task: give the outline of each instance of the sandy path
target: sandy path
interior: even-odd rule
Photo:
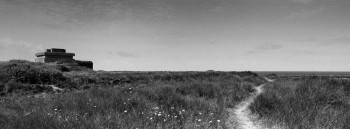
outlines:
[[[263,92],[263,86],[266,84],[263,84],[255,88],[256,92],[250,97],[239,104],[234,108],[228,109],[227,110],[229,113],[229,117],[226,122],[227,127],[231,129],[262,129],[262,126],[257,123],[254,123],[252,119],[254,119],[254,116],[252,116],[250,111],[248,108],[251,103],[254,102],[255,98]],[[267,79],[265,79],[269,82],[273,82],[273,80]]]

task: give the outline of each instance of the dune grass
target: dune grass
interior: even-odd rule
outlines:
[[[98,72],[91,74],[72,72],[64,75],[75,81],[67,81],[75,83],[64,85],[67,86],[75,86],[78,90],[74,90],[61,94],[49,94],[45,97],[38,98],[31,96],[24,96],[11,99],[11,96],[2,97],[0,104],[0,127],[5,128],[106,128],[121,129],[128,128],[132,129],[141,128],[149,129],[160,128],[196,128],[200,129],[219,128],[225,128],[225,123],[227,115],[224,109],[233,107],[238,103],[249,96],[255,86],[266,82],[264,79],[251,72],[166,72],[126,73]],[[83,91],[80,85],[90,86]]]
[[[350,80],[339,80],[321,77],[306,77],[301,79],[285,79],[277,81],[264,87],[265,92],[256,98],[256,100],[250,107],[253,113],[257,114],[270,128],[274,125],[278,125],[282,127],[293,129],[310,129],[337,128],[341,129],[350,128]]]

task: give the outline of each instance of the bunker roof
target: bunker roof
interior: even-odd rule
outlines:
[[[71,57],[75,56],[75,53],[66,53],[66,50],[64,49],[56,48],[52,48],[50,49],[46,49],[46,52],[40,52],[35,54],[35,56],[39,57],[44,56],[73,56]]]

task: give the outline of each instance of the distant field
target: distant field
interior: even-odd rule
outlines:
[[[263,76],[274,74],[281,77],[293,77],[310,76],[330,76],[336,78],[350,78],[350,72],[342,72],[332,71],[328,72],[314,71],[257,71],[254,73],[256,73]]]

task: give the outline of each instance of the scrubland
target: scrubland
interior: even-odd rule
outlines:
[[[49,65],[20,60],[11,60],[0,65],[0,128],[108,128],[133,129],[178,128],[189,129],[196,128],[201,129],[226,128],[225,121],[229,117],[226,108],[232,108],[253,94],[255,86],[266,83],[265,79],[252,72],[217,72],[213,71],[201,72],[117,72],[95,71],[83,68]],[[315,76],[298,78],[279,77],[273,74],[273,77],[277,81],[266,84],[263,88],[263,93],[259,95],[249,107],[252,113],[258,116],[259,120],[268,127],[275,127],[297,129],[340,128],[344,129],[350,128],[350,80],[334,79],[327,77],[319,77]],[[58,93],[53,91],[49,84],[64,89]]]
[[[256,98],[254,102],[250,107],[253,113],[257,114],[262,121],[269,127],[273,127],[275,124],[282,128],[297,129],[346,129],[350,128],[350,80],[333,79],[328,77],[318,77],[314,76],[312,77],[304,77],[300,79],[281,79],[269,84],[264,87],[264,92]]]
[[[226,128],[224,123],[227,118],[226,108],[232,108],[238,103],[250,96],[254,89],[253,87],[266,82],[266,80],[254,73],[250,72],[158,72],[112,72],[85,70],[77,71],[72,71],[68,68],[24,61],[15,60],[4,64],[0,64],[1,95],[0,100],[0,128],[7,128],[106,128],[121,129],[128,128],[132,129],[141,128],[149,129],[160,128],[194,128],[202,129],[215,128]],[[54,93],[45,85],[54,85],[65,90],[60,93]]]

